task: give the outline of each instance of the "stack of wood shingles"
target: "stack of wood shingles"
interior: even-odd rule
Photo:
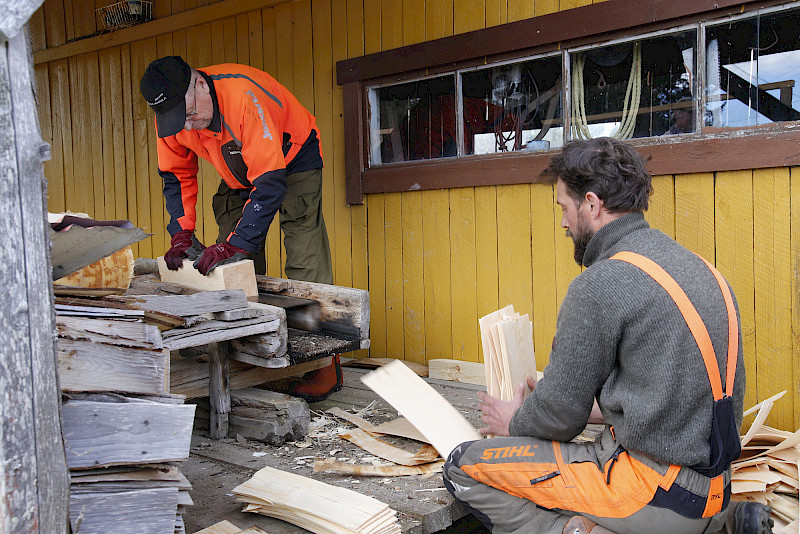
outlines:
[[[742,438],[742,455],[732,466],[732,499],[755,501],[770,506],[775,525],[774,534],[796,534],[800,525],[800,509],[798,471],[800,464],[800,430],[793,433],[775,429],[763,424],[775,402],[787,392],[783,391],[746,411],[746,416],[758,410],[754,421],[747,433]]]
[[[264,466],[251,479],[233,489],[238,501],[246,503],[245,511],[260,513],[281,519],[316,533],[337,534],[399,534],[401,530],[395,511],[381,501],[348,489],[331,485],[305,477]]]
[[[527,315],[520,315],[514,311],[514,307],[510,305],[502,309],[491,313],[479,319],[485,366],[487,390],[488,394],[505,401],[511,400],[518,385],[525,382],[526,376],[537,377],[533,345],[532,324]]]
[[[58,366],[60,383],[65,400],[63,406],[63,436],[71,478],[70,517],[73,529],[82,533],[108,533],[167,534],[184,532],[182,515],[184,506],[192,504],[188,491],[191,486],[179,470],[177,463],[188,458],[195,406],[184,403],[184,396],[170,393],[170,352],[180,348],[198,346],[217,341],[222,333],[227,340],[233,330],[243,335],[279,330],[280,317],[258,310],[253,313],[242,291],[216,291],[187,295],[159,296],[154,295],[112,296],[96,299],[58,297],[56,301]]]

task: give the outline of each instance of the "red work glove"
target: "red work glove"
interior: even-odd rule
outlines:
[[[167,267],[171,270],[177,270],[181,267],[184,258],[194,260],[202,253],[205,248],[196,238],[192,230],[181,230],[172,236],[171,243],[171,248],[165,253],[164,258]]]
[[[223,242],[207,247],[193,265],[201,274],[206,275],[212,271],[217,266],[243,260],[248,258],[248,251],[232,245],[227,242]]]

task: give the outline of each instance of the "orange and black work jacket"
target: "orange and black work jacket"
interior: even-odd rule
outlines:
[[[214,109],[212,122],[206,130],[181,130],[177,135],[157,139],[159,173],[163,179],[166,207],[171,219],[167,228],[172,236],[180,230],[194,230],[196,222],[198,156],[210,162],[230,188],[239,190],[243,198],[247,198],[240,221],[227,239],[230,244],[254,252],[264,240],[270,224],[286,193],[286,175],[321,168],[323,164],[315,117],[305,109],[291,93],[268,74],[248,66],[236,64],[222,64],[199,69],[209,86]]]

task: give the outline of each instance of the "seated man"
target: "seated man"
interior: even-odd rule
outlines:
[[[745,378],[738,313],[730,287],[712,266],[658,230],[650,228],[643,215],[652,191],[651,178],[639,154],[628,145],[611,137],[568,143],[543,173],[546,183],[556,182],[557,202],[562,208],[562,225],[574,242],[575,260],[587,268],[572,281],[560,309],[549,362],[540,381],[528,380],[532,393],[523,400],[523,383],[512,401],[504,402],[480,392],[484,434],[505,436],[460,444],[448,458],[443,472],[446,488],[494,533],[579,534],[649,534],[770,533],[772,522],[766,505],[730,502],[730,462],[738,457]],[[603,435],[591,444],[570,443],[590,423],[605,423]]]

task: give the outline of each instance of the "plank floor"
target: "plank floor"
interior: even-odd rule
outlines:
[[[311,477],[331,484],[348,488],[381,500],[397,511],[403,533],[412,534],[444,533],[451,534],[477,534],[488,532],[464,510],[443,487],[441,475],[397,477],[357,477],[335,474],[313,473],[313,457],[330,457],[368,461],[369,454],[337,436],[336,427],[351,428],[350,424],[341,421],[324,427],[325,431],[310,439],[277,447],[232,436],[222,440],[211,440],[204,432],[196,430],[192,442],[190,459],[182,464],[181,469],[194,487],[190,493],[195,504],[187,508],[184,515],[187,533],[191,534],[222,520],[227,520],[242,528],[257,526],[270,534],[304,533],[308,531],[279,520],[241,511],[242,505],[236,502],[232,490],[264,465]],[[344,387],[323,402],[311,404],[312,422],[326,410],[335,406],[350,411],[368,409],[362,416],[375,424],[397,417],[396,411],[360,382],[360,378],[369,370],[343,367]],[[425,379],[477,428],[481,426],[477,394],[481,386],[431,379]],[[391,443],[399,447],[414,447],[411,441],[398,438]]]

